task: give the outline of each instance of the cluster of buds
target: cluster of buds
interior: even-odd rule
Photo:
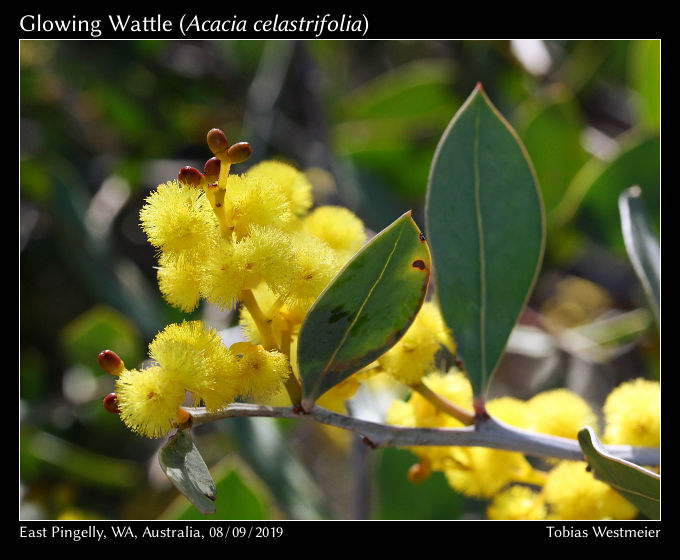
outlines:
[[[224,203],[227,179],[231,165],[241,163],[249,159],[253,151],[251,145],[247,142],[239,142],[230,146],[226,135],[222,130],[215,128],[209,131],[207,135],[207,143],[214,156],[206,161],[203,172],[192,166],[185,166],[178,172],[178,181],[183,185],[204,190],[220,223],[223,233],[232,227],[224,211]]]

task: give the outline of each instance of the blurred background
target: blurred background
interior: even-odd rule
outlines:
[[[155,456],[163,442],[138,438],[101,407],[102,398],[113,389],[113,378],[99,369],[96,355],[110,347],[131,367],[144,361],[148,341],[168,323],[197,317],[222,330],[233,326],[233,317],[204,306],[188,317],[162,301],[155,280],[155,253],[138,226],[138,212],[151,189],[175,176],[184,164],[201,168],[209,155],[204,134],[213,127],[223,128],[231,142],[246,140],[254,147],[253,157],[235,172],[268,157],[285,158],[310,173],[318,203],[346,204],[377,232],[410,208],[421,228],[429,167],[437,142],[452,117],[478,82],[523,139],[539,177],[547,214],[547,252],[537,287],[491,386],[492,394],[527,398],[545,388],[569,386],[597,408],[614,385],[633,377],[659,378],[659,333],[624,248],[617,199],[622,190],[638,184],[657,234],[660,226],[660,41],[562,41],[21,41],[20,46],[20,427],[20,518],[25,519],[145,519],[202,517],[166,480]],[[405,476],[415,457],[403,449],[369,450],[352,435],[295,422],[266,419],[234,419],[195,429],[195,439],[218,485],[217,519],[447,519],[483,517],[486,504],[458,496],[438,473],[416,487]]]

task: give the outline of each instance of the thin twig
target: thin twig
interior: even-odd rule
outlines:
[[[506,424],[492,417],[477,422],[475,426],[468,426],[461,428],[413,428],[389,425],[363,420],[328,410],[316,405],[306,415],[291,407],[275,407],[243,403],[234,403],[213,414],[204,408],[187,408],[192,417],[194,426],[226,418],[243,416],[312,419],[321,423],[356,432],[364,437],[366,442],[372,447],[450,446],[483,447],[519,452],[529,455],[570,460],[585,460],[577,440],[526,431]],[[604,448],[613,456],[644,466],[656,466],[660,464],[660,452],[659,448],[637,447],[625,445],[611,445]]]

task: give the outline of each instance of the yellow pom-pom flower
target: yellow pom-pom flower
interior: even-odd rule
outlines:
[[[520,453],[480,447],[451,447],[450,452],[452,460],[444,471],[447,480],[451,487],[467,496],[489,498],[501,490],[510,483],[524,480],[531,477],[533,473],[533,469],[524,456]]]
[[[414,321],[405,334],[388,352],[378,359],[379,363],[383,370],[398,380],[408,385],[416,385],[427,372],[431,370],[436,353],[444,346],[453,352],[455,348],[452,337],[442,318],[439,309],[435,303],[428,301],[423,304]]]
[[[165,374],[161,367],[156,366],[143,370],[125,370],[119,377],[116,384],[117,401],[120,417],[127,427],[133,431],[150,438],[162,437],[171,429],[178,410],[185,397],[185,390],[172,377]]]
[[[234,344],[230,348],[231,353],[235,355],[238,368],[237,376],[239,394],[261,404],[272,398],[283,389],[285,382],[291,373],[290,362],[285,355],[277,351],[268,351],[259,345],[253,345],[247,341]]]
[[[291,236],[294,263],[291,276],[285,290],[285,298],[290,307],[298,308],[302,311],[306,311],[341,268],[335,253],[329,245],[320,239],[299,232]]]
[[[564,388],[541,392],[527,401],[534,421],[530,429],[543,433],[572,439],[576,439],[579,430],[587,425],[597,429],[598,419],[596,414],[584,399],[577,394]]]
[[[205,270],[202,280],[201,293],[208,301],[220,309],[231,308],[238,299],[240,291],[255,288],[261,282],[261,277],[251,260],[252,256],[252,246],[246,241],[231,243],[222,241],[217,248],[205,261]]]
[[[169,325],[155,337],[149,347],[149,356],[158,363],[167,377],[174,380],[179,386],[193,394],[195,402],[202,400],[207,408],[214,411],[233,401],[238,394],[236,360],[225,346],[216,330],[206,328],[200,320]]]
[[[634,518],[638,512],[635,507],[607,484],[595,479],[591,473],[587,471],[587,466],[585,462],[562,461],[549,472],[542,494],[549,511],[548,519],[575,520],[597,520],[604,519],[625,520]]]
[[[324,241],[337,252],[340,261],[345,262],[361,248],[366,240],[366,236],[363,222],[347,208],[336,206],[320,206],[303,219],[303,228],[310,234]]]
[[[218,225],[210,205],[201,190],[180,185],[176,180],[161,185],[147,197],[145,205],[140,212],[141,227],[146,234],[150,243],[164,252],[179,253],[201,250],[204,243],[215,234]]]
[[[661,407],[660,384],[654,381],[638,378],[621,384],[610,393],[605,402],[603,409],[605,420],[605,433],[603,438],[606,443],[656,447],[660,446],[660,427]]]
[[[264,178],[245,175],[231,175],[227,182],[226,211],[236,239],[239,240],[249,235],[252,225],[273,227],[283,230],[289,229],[294,222],[294,218],[290,204],[282,187]]]
[[[541,520],[546,518],[547,511],[539,493],[526,486],[518,485],[514,485],[509,488],[495,495],[491,503],[487,509],[487,518],[491,520]]]
[[[288,200],[295,215],[302,216],[307,212],[312,205],[312,199],[311,184],[304,173],[292,166],[284,162],[273,160],[268,160],[259,163],[249,169],[248,174],[251,177],[267,178],[278,185],[283,189]]]
[[[191,312],[198,306],[201,296],[201,282],[203,267],[193,258],[183,255],[176,257],[170,257],[166,254],[162,254],[159,259],[157,274],[159,289],[168,303],[187,313]]]

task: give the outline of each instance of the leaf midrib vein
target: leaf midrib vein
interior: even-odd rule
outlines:
[[[481,186],[479,164],[479,134],[480,112],[476,112],[475,125],[474,147],[473,158],[474,180],[475,207],[478,239],[479,239],[480,275],[480,319],[479,324],[480,334],[480,363],[482,379],[482,385],[486,377],[486,352],[485,327],[486,305],[486,270],[483,219],[481,210],[480,191]]]

